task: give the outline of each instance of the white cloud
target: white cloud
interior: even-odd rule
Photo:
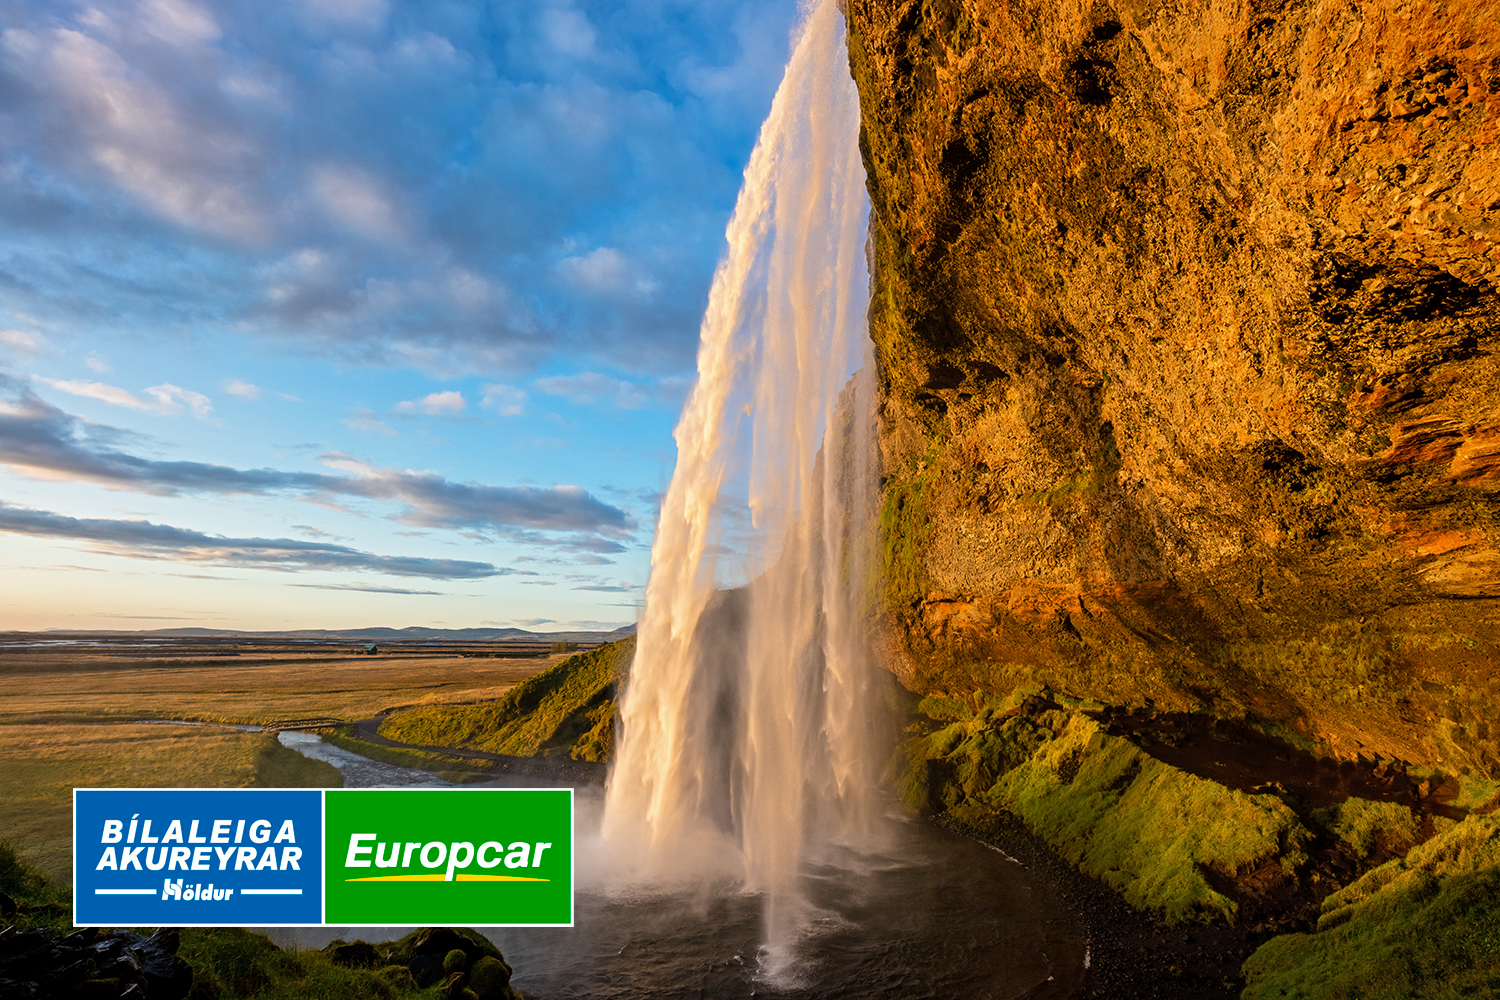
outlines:
[[[498,291],[494,284],[486,279],[468,270],[458,268],[448,273],[443,283],[448,297],[465,310],[475,310],[492,307],[497,303]]]
[[[408,69],[423,69],[445,65],[455,65],[463,59],[449,40],[431,32],[423,31],[403,39],[394,47],[393,55]]]
[[[259,386],[237,379],[232,379],[224,385],[224,391],[232,395],[249,400],[255,400],[260,398],[262,390]]]
[[[100,383],[77,380],[57,380],[35,375],[37,380],[58,390],[73,395],[97,400],[130,409],[149,412],[151,408],[150,404],[124,389]]]
[[[143,391],[157,402],[155,411],[164,415],[176,415],[185,407],[189,408],[197,419],[206,419],[213,406],[208,396],[167,383],[161,385],[147,388]]]
[[[565,258],[557,265],[564,278],[576,286],[604,295],[646,298],[656,290],[656,283],[650,279],[625,255],[612,247],[600,247],[584,255]]]
[[[384,422],[374,411],[367,409],[358,409],[352,416],[339,420],[345,425],[353,429],[364,432],[377,433],[388,437],[397,436],[397,432]]]
[[[313,171],[311,185],[314,192],[334,218],[359,234],[386,241],[397,241],[402,235],[404,228],[390,199],[378,181],[366,173],[351,167],[324,164]]]
[[[613,584],[607,583],[581,584],[570,588],[576,591],[583,591],[621,593],[629,592],[637,589],[637,585],[627,581],[619,581]]]
[[[420,414],[430,416],[455,416],[467,409],[467,403],[459,391],[436,392],[416,401],[403,401],[397,405],[396,412],[406,414]]]
[[[223,34],[211,14],[196,5],[182,0],[145,0],[140,9],[144,17],[142,23],[151,34],[171,44],[184,45],[199,45],[218,40]]]
[[[227,97],[241,101],[265,105],[279,111],[286,110],[286,103],[282,88],[275,81],[250,74],[232,74],[221,78],[219,85],[220,89]]]
[[[577,375],[553,376],[537,379],[533,384],[534,388],[546,394],[562,396],[579,405],[607,404],[623,409],[638,409],[656,405],[674,406],[679,404],[691,380],[685,377],[671,377],[662,379],[655,383],[635,383],[592,372],[585,372]]]
[[[41,354],[45,341],[38,335],[14,329],[0,330],[0,345],[19,355],[27,357],[35,357]]]
[[[523,414],[527,396],[524,390],[501,384],[485,385],[481,407],[495,411],[499,416],[518,416]]]
[[[74,141],[115,184],[161,215],[187,227],[243,239],[261,239],[269,224],[254,196],[238,182],[244,170],[261,159],[253,142],[219,123],[194,118],[172,93],[136,71],[114,48],[77,30],[59,29],[32,33],[13,29],[5,34],[12,52],[22,56],[23,69],[38,86],[54,94],[75,130]],[[199,45],[218,30],[209,17],[187,3],[163,0],[153,5],[148,23],[180,45]]]
[[[96,352],[91,352],[83,358],[84,364],[92,371],[98,374],[105,374],[112,371],[112,367],[103,356]]]
[[[206,419],[212,410],[211,400],[203,394],[167,383],[143,389],[146,399],[125,389],[103,383],[78,380],[60,380],[37,376],[33,376],[39,381],[57,390],[73,395],[97,400],[131,410],[162,416],[175,416],[189,408],[197,419]]]
[[[584,14],[568,6],[557,6],[541,11],[540,26],[545,37],[554,49],[567,55],[578,57],[586,56],[593,50],[597,36],[592,24]]]

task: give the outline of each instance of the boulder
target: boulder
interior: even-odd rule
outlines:
[[[337,939],[323,949],[333,964],[351,968],[374,968],[380,963],[380,957],[374,947],[365,941],[359,940],[349,943]]]
[[[161,930],[147,938],[125,931],[84,930],[65,936],[46,930],[19,931],[9,927],[0,932],[0,996],[38,998],[85,997],[103,999],[149,997],[153,1000],[185,1000],[194,982],[190,965],[175,955],[179,940],[175,930]]]

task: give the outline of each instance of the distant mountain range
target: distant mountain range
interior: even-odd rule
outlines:
[[[44,634],[104,635],[131,635],[160,637],[209,638],[219,637],[333,639],[380,641],[435,641],[458,642],[533,641],[609,642],[635,634],[637,625],[631,624],[612,631],[563,631],[539,633],[516,628],[484,628],[450,629],[415,627],[400,628],[378,627],[332,630],[311,629],[276,631],[255,631],[188,627],[168,629],[138,630],[49,629]]]

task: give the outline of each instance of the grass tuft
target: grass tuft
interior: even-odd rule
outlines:
[[[1417,843],[1420,834],[1417,817],[1408,806],[1393,802],[1381,802],[1352,797],[1330,809],[1314,810],[1311,821],[1323,826],[1351,848],[1358,857],[1366,859],[1377,847],[1393,854],[1404,853]]]
[[[60,930],[71,928],[71,898],[67,890],[51,881],[41,870],[32,864],[7,841],[0,840],[0,892],[9,897],[10,903],[0,902],[0,924],[13,925],[20,929],[41,928]]]
[[[420,989],[408,970],[401,966],[382,968],[353,968],[334,963],[326,950],[280,948],[268,936],[241,928],[183,929],[178,955],[190,963],[194,972],[194,986],[189,998],[218,996],[221,1000],[306,1000],[310,998],[325,1000],[429,1000],[437,995],[434,991]]]

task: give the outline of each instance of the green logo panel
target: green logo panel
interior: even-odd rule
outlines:
[[[573,921],[573,789],[453,789],[360,789],[324,791],[325,924],[353,926],[366,925],[571,926]]]

